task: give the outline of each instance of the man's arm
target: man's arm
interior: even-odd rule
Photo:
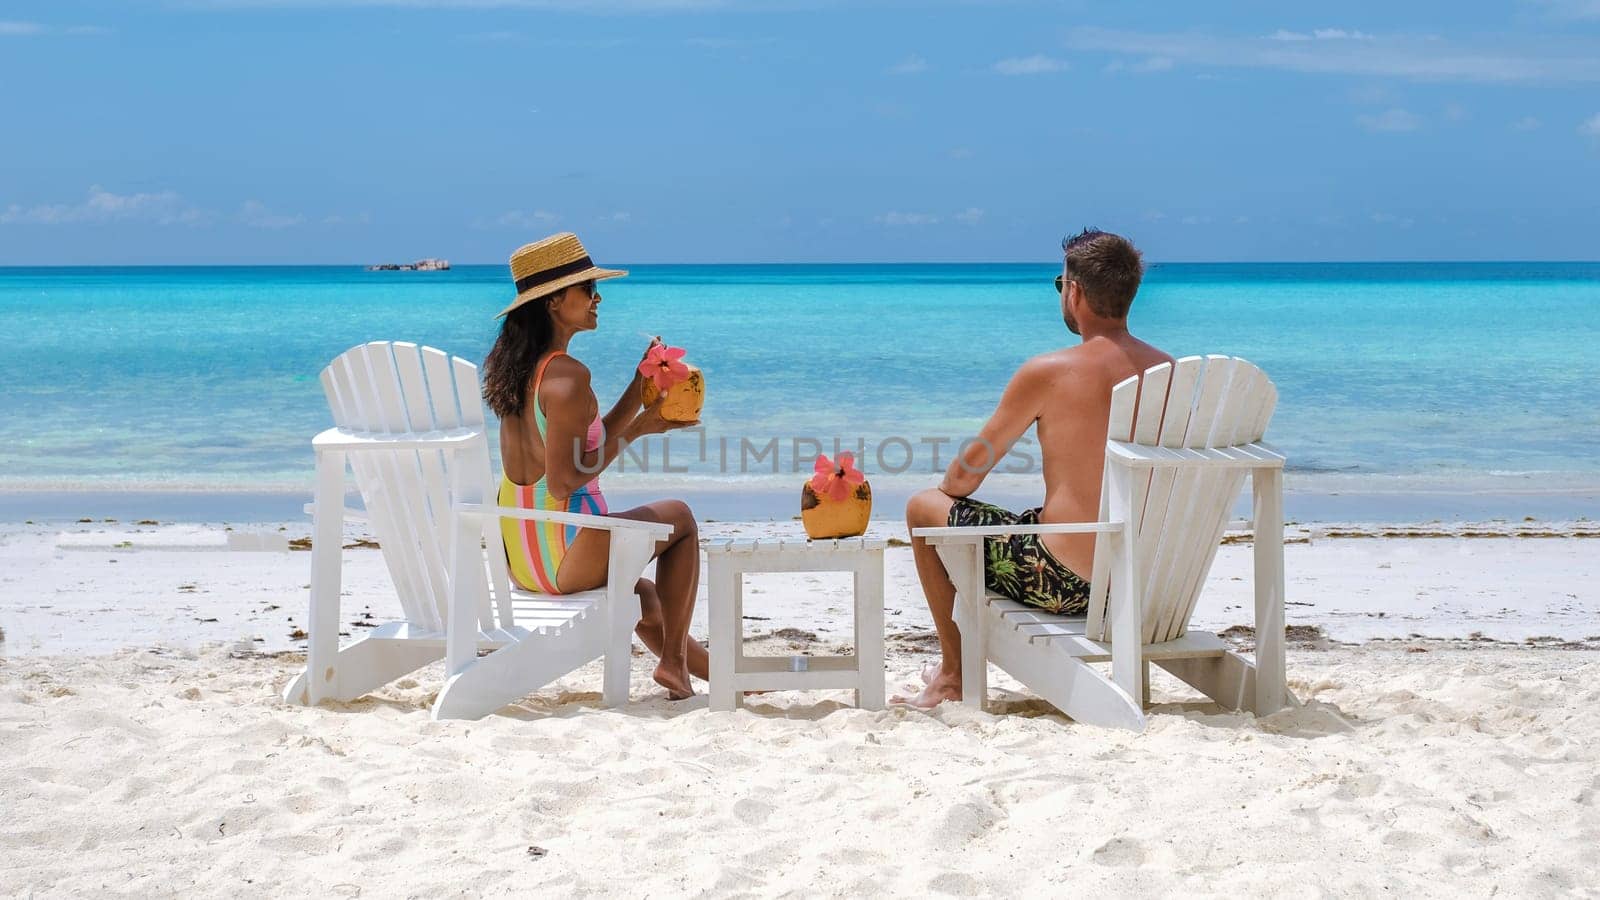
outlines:
[[[1047,363],[1036,358],[1024,363],[1006,386],[997,408],[972,442],[952,461],[939,487],[940,491],[951,497],[966,497],[975,492],[991,469],[1002,460],[1014,442],[1023,435],[1040,414],[1046,387],[1049,383]]]

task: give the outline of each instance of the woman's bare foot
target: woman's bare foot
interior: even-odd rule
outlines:
[[[962,699],[961,678],[959,673],[946,673],[941,666],[934,665],[935,673],[927,680],[924,688],[916,697],[908,697],[901,695],[894,696],[891,702],[923,709],[930,709],[947,700],[958,701]]]
[[[940,669],[941,664],[936,662],[930,662],[925,664],[921,671],[921,680],[924,685],[930,684],[935,678]]]
[[[665,661],[658,665],[653,674],[653,678],[658,684],[667,689],[669,700],[675,701],[687,699],[695,695],[686,663],[681,662],[674,666],[669,666]]]

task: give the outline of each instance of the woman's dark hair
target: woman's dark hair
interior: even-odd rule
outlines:
[[[527,393],[536,363],[549,347],[553,338],[553,325],[548,306],[549,297],[540,297],[517,308],[506,316],[496,342],[484,361],[483,398],[495,415],[502,419],[522,413],[527,400]]]

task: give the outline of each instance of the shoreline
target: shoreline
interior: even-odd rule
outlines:
[[[161,646],[186,651],[217,642],[247,652],[302,649],[308,602],[310,522],[304,518],[268,523],[197,523],[107,517],[86,521],[0,525],[0,657],[38,658],[69,653],[95,654]],[[1479,522],[1469,523],[1298,523],[1285,528],[1286,622],[1308,641],[1325,646],[1383,641],[1455,641],[1487,646],[1600,646],[1600,522]],[[848,574],[751,575],[749,609],[765,629],[793,628],[822,643],[850,640]],[[1253,545],[1246,523],[1235,522],[1223,540],[1193,619],[1196,628],[1249,637],[1253,623]],[[341,617],[351,641],[365,628],[401,617],[383,555],[364,526],[345,525]],[[892,641],[931,647],[932,627],[901,522],[873,520],[867,536],[886,539],[886,630]],[[701,520],[702,541],[805,540],[799,521]],[[706,637],[706,584],[701,583],[692,634]]]
[[[1466,491],[1416,490],[1297,490],[1289,486],[1284,495],[1286,520],[1304,523],[1392,523],[1425,524],[1446,521],[1463,524],[1499,521],[1582,521],[1600,518],[1600,488]],[[310,487],[239,490],[118,488],[114,487],[39,489],[0,488],[0,523],[34,521],[71,522],[81,518],[156,519],[181,522],[279,523],[306,519],[302,508],[313,499]],[[703,520],[784,521],[798,513],[800,477],[788,488],[730,483],[715,488],[696,484],[633,486],[619,479],[604,488],[610,508],[620,510],[665,497],[684,498]],[[932,478],[926,482],[874,484],[874,518],[887,521],[897,518],[911,493],[938,483]],[[1037,483],[1026,488],[1004,483],[985,486],[975,497],[1018,510],[1038,505],[1042,496]],[[1249,517],[1250,496],[1247,486],[1235,506],[1235,518]]]

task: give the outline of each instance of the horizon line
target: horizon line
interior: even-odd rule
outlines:
[[[1184,260],[1159,260],[1148,262],[1147,267],[1166,265],[1373,265],[1441,264],[1460,265],[1556,264],[1598,265],[1600,259],[1555,258],[1543,259],[1467,259],[1417,258],[1410,259]],[[665,262],[617,261],[614,265],[664,267],[748,266],[951,266],[974,265],[1056,265],[1050,260],[962,260],[929,261],[907,260],[851,261],[768,261]],[[293,262],[155,262],[151,263],[34,263],[22,264],[0,263],[0,270],[35,269],[126,269],[149,268],[362,268],[390,263],[350,262],[297,263]],[[458,263],[447,260],[451,269],[467,267],[507,267],[504,261]]]

